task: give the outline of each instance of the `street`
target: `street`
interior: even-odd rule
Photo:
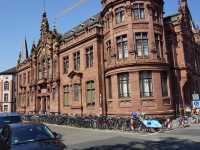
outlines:
[[[63,141],[67,146],[69,150],[112,150],[110,149],[119,150],[172,150],[196,150],[200,149],[200,126],[196,125],[188,128],[181,129],[181,128],[169,131],[162,133],[135,133],[115,131],[87,129],[83,129],[53,125],[48,125],[52,130],[63,135]]]

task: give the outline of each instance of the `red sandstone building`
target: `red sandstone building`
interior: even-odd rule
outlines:
[[[132,111],[143,112],[149,115],[172,115],[184,108],[191,105],[191,97],[193,92],[200,92],[200,50],[199,46],[200,38],[200,31],[194,27],[188,6],[186,0],[181,0],[180,7],[177,14],[163,18],[163,0],[102,0],[103,9],[100,13],[90,18],[70,31],[64,34],[59,34],[56,29],[50,30],[46,13],[42,16],[40,40],[37,44],[33,44],[30,56],[28,54],[26,43],[24,47],[21,51],[17,67],[17,112],[38,114],[49,113],[73,114],[86,115],[129,115]]]

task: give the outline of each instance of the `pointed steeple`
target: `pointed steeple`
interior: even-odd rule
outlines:
[[[41,29],[41,33],[44,33],[49,31],[49,25],[47,15],[45,11],[44,11],[42,15],[41,27],[40,31]]]
[[[182,13],[189,11],[188,10],[188,4],[187,0],[179,0],[179,12]]]
[[[33,41],[31,50],[31,54],[34,53],[36,48],[35,41]]]
[[[29,54],[28,56],[28,50],[26,38],[25,39],[20,50],[19,56],[18,63],[22,63],[27,59],[28,59]]]

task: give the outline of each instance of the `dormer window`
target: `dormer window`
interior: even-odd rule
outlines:
[[[117,24],[119,24],[125,21],[125,11],[123,7],[119,7],[121,8],[117,8],[115,11],[116,23]]]

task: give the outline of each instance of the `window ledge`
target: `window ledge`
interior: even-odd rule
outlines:
[[[123,23],[115,24],[113,28],[114,29],[124,26],[128,25],[127,22],[121,22]]]
[[[153,97],[142,97],[141,100],[144,101],[152,101],[156,99]]]
[[[70,107],[73,109],[81,109],[81,106],[73,105]]]
[[[163,99],[170,99],[170,97],[168,96],[163,96]]]
[[[95,102],[91,103],[87,103],[87,107],[94,107],[95,106]]]
[[[144,20],[140,19],[142,20],[133,20],[133,22],[132,20],[133,24],[149,24],[149,21],[148,20]]]
[[[131,100],[131,98],[129,97],[123,97],[119,98],[119,101],[122,102],[130,102]]]

